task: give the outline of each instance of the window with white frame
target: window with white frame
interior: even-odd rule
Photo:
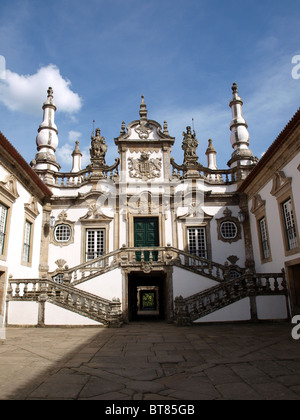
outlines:
[[[70,239],[72,234],[72,231],[70,226],[66,224],[60,224],[55,227],[55,229],[54,236],[56,241],[62,243],[69,242]]]
[[[188,235],[188,252],[201,258],[207,258],[207,249],[206,232],[206,228],[204,227],[191,227],[187,229]]]
[[[293,250],[297,248],[298,248],[298,243],[296,227],[291,199],[289,198],[288,200],[283,203],[282,204],[283,214],[284,218],[286,235],[288,248],[289,250]]]
[[[30,257],[31,243],[31,239],[32,223],[26,220],[25,223],[24,236],[23,255],[23,259],[22,257],[23,262],[30,262]]]
[[[87,229],[86,234],[86,261],[88,261],[99,257],[100,256],[105,254],[105,229]]]
[[[267,228],[266,219],[267,218],[263,217],[259,220],[259,226],[260,236],[262,255],[263,259],[268,259],[270,256],[270,250],[268,236]]]
[[[0,255],[3,255],[4,250],[5,234],[6,228],[6,224],[8,208],[0,203]]]
[[[220,224],[220,232],[223,239],[234,239],[237,237],[238,229],[236,224],[232,221],[225,221]]]

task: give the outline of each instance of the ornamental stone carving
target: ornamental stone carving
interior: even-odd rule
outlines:
[[[141,140],[146,140],[148,139],[150,134],[153,130],[150,126],[148,121],[147,114],[147,110],[146,105],[144,101],[144,97],[142,94],[142,102],[140,106],[140,123],[135,129],[136,132]]]
[[[196,153],[198,145],[199,145],[197,138],[196,140],[196,135],[195,131],[191,132],[191,128],[189,125],[188,127],[186,127],[187,133],[183,132],[184,140],[183,138],[182,148],[184,151],[184,163],[186,164],[195,163],[198,161],[198,157]]]
[[[161,158],[154,158],[150,159],[150,154],[145,152],[144,151],[139,159],[128,158],[129,177],[134,178],[145,180],[149,180],[159,178],[161,174],[161,169],[162,165]]]
[[[150,128],[148,123],[144,121],[141,121],[141,124],[134,130],[136,131],[138,135],[141,140],[146,140],[148,139],[150,134],[152,131],[152,129]]]
[[[101,136],[101,132],[99,128],[97,128],[96,130],[96,134],[94,137],[94,132],[92,133],[91,140],[91,144],[90,153],[91,159],[93,166],[104,166],[105,164],[105,156],[108,148],[105,142],[105,138]]]

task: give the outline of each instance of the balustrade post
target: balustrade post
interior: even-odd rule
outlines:
[[[277,294],[279,290],[279,285],[277,276],[274,276],[274,289]]]
[[[121,303],[119,298],[113,298],[112,300],[112,304],[110,305],[110,309],[109,313],[107,317],[108,325],[111,328],[116,328],[120,327],[122,323],[121,320]]]
[[[40,292],[38,298],[39,305],[38,314],[38,327],[45,327],[45,302],[47,301],[48,297],[48,285],[47,280],[42,280],[41,279],[40,286]],[[46,278],[46,275],[44,275],[44,279]]]
[[[89,312],[90,308],[89,302],[87,298],[85,298],[84,301],[84,308],[85,312]]]
[[[13,291],[12,286],[10,281],[9,280],[8,285],[6,297],[7,302],[8,301],[12,299],[12,295]]]
[[[258,285],[256,283],[256,278],[250,275],[247,279],[247,283],[248,293],[250,303],[250,307],[251,321],[253,322],[257,322],[258,320],[257,307],[257,301],[256,301]]]
[[[69,285],[71,282],[71,277],[69,273],[67,272],[69,271],[65,271],[63,274],[63,284]]]
[[[180,296],[175,298],[175,320],[176,326],[180,327],[183,326],[188,326],[192,324],[191,321],[190,315],[187,310],[186,307],[184,300],[182,296]]]
[[[75,305],[76,309],[79,309],[79,311],[82,307],[81,299],[80,296],[77,296],[75,301]]]

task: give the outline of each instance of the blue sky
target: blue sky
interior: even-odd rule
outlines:
[[[57,106],[56,121],[59,132],[58,160],[65,172],[71,169],[71,154],[76,139],[80,140],[80,147],[84,154],[84,166],[89,163],[88,152],[94,119],[108,145],[107,163],[113,163],[118,152],[113,139],[119,135],[122,120],[127,124],[138,118],[141,95],[145,95],[149,118],[156,120],[162,125],[167,119],[170,134],[177,138],[172,155],[179,164],[183,161],[182,133],[193,120],[199,144],[198,153],[200,162],[206,166],[206,151],[208,139],[212,137],[216,151],[218,168],[226,168],[232,152],[229,127],[231,116],[229,103],[232,96],[231,87],[233,82],[238,83],[240,95],[244,101],[243,112],[249,126],[251,150],[260,158],[300,106],[300,79],[292,77],[293,57],[300,54],[300,0],[244,0],[240,2],[229,0],[78,0],[0,0],[0,54],[6,61],[6,79],[0,79],[0,129],[29,163],[34,158],[36,151],[35,139],[38,127],[42,120],[42,106],[48,86],[52,85]]]

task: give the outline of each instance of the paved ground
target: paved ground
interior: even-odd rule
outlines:
[[[300,399],[300,340],[293,340],[291,336],[292,324],[261,324],[255,325],[243,324],[207,325],[180,328],[164,323],[146,323],[142,322],[124,326],[120,329],[74,328],[48,328],[44,329],[26,328],[11,328],[6,330],[6,341],[0,341],[0,399],[56,399],[137,400],[229,400],[246,399],[255,400]]]

